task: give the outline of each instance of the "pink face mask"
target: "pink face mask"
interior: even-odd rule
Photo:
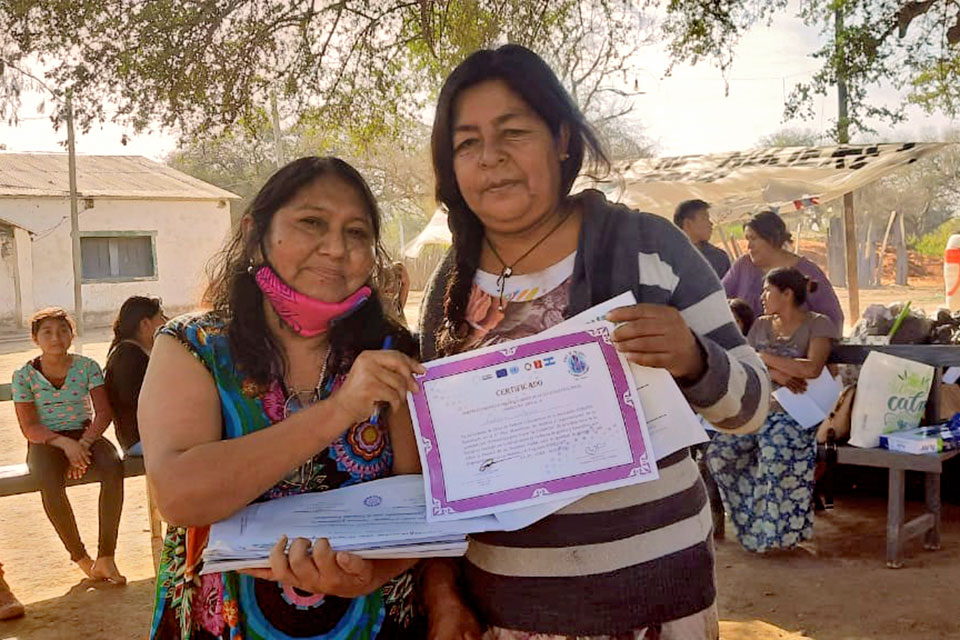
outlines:
[[[312,298],[293,289],[282,280],[269,265],[264,265],[256,271],[255,280],[277,314],[297,334],[304,337],[314,337],[327,331],[332,322],[351,313],[368,299],[373,292],[365,285],[340,303],[328,303]]]

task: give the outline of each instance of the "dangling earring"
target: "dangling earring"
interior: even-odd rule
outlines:
[[[246,270],[246,271],[249,275],[253,276],[255,272],[255,264],[253,258],[249,258],[249,264]]]

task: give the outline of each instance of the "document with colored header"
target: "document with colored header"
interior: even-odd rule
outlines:
[[[423,467],[428,520],[437,522],[504,512],[656,479],[658,475],[644,416],[626,361],[611,344],[612,325],[603,321],[579,330],[517,340],[429,362],[426,374],[417,377],[418,393],[408,396]]]

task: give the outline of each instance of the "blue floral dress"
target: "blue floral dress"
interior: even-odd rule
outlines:
[[[314,639],[319,640],[388,640],[426,637],[425,619],[415,599],[414,580],[408,571],[369,595],[352,599],[305,593],[280,584],[230,572],[200,576],[202,552],[207,542],[209,527],[170,527],[164,543],[158,575],[151,638],[258,640]],[[221,317],[211,313],[172,320],[160,332],[176,338],[203,364],[215,380],[221,401],[225,438],[236,438],[270,426],[283,419],[284,394],[279,380],[265,386],[243,376],[235,367]],[[294,471],[262,496],[261,500],[342,487],[390,475],[393,457],[384,420],[378,425],[363,423],[354,426],[313,460],[308,469]],[[339,378],[330,382],[325,393],[329,393],[343,381]]]
[[[718,486],[738,540],[745,549],[758,552],[791,548],[813,536],[813,496],[816,453],[815,427],[803,428],[772,400],[770,413],[759,432],[744,435],[719,433],[712,439],[707,449],[706,461]],[[772,316],[760,317],[751,329],[747,341],[759,351],[769,351],[789,358],[806,358],[811,340],[817,337],[837,338],[837,330],[828,317],[810,312],[803,325],[789,337],[776,336],[772,329]]]

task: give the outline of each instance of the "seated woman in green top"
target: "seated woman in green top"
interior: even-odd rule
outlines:
[[[70,555],[88,577],[124,584],[125,580],[116,567],[114,556],[123,498],[123,468],[115,447],[101,436],[113,418],[100,366],[92,359],[68,352],[75,334],[74,320],[61,308],[49,308],[36,313],[31,322],[32,337],[42,353],[14,373],[12,383],[13,399],[20,428],[29,442],[27,460],[32,475],[38,479],[45,511]],[[65,480],[82,478],[92,466],[100,473],[101,489],[99,504],[99,558],[94,562],[87,553],[81,540],[74,515],[65,491]]]

